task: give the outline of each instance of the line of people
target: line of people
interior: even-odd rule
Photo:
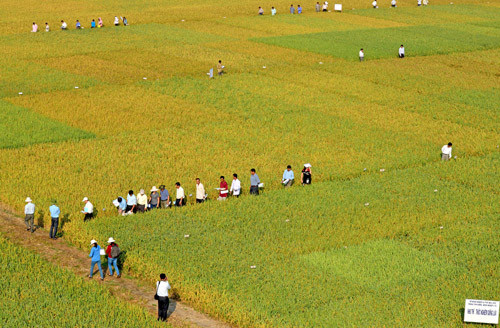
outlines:
[[[90,24],[90,28],[99,28],[104,27],[103,21],[101,17],[99,17],[97,22],[93,18]],[[121,21],[124,26],[128,26],[128,21],[126,17],[121,17],[121,15],[119,19],[116,15],[114,19],[114,23],[115,27],[120,25],[120,20],[121,18]],[[68,29],[68,24],[63,20],[61,20],[61,30],[64,30],[63,31]],[[37,33],[39,28],[35,21],[34,23],[33,21],[32,28],[32,32]],[[75,29],[82,29],[84,28],[79,20],[76,20],[75,27]],[[49,32],[50,31],[50,27],[48,23],[46,21],[45,26],[45,32]]]
[[[328,3],[326,0],[321,6],[319,2],[317,2],[315,6],[316,12],[322,12],[320,11],[327,12],[328,10]],[[296,9],[292,3],[289,9],[290,14],[302,14],[303,12],[303,7],[299,4]],[[275,7],[271,7],[271,15],[274,16],[278,13]],[[259,6],[258,9],[258,15],[264,15],[264,10],[263,8]]]

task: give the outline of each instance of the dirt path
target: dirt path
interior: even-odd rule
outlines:
[[[34,251],[50,262],[72,271],[77,275],[84,276],[88,276],[89,272],[90,262],[87,253],[69,245],[63,239],[53,240],[49,238],[49,233],[43,229],[39,229],[33,233],[27,232],[23,219],[17,217],[11,214],[4,208],[0,208],[0,231],[3,232],[5,237],[14,243]],[[157,315],[157,301],[153,300],[154,291],[154,287],[149,287],[139,286],[138,281],[125,277],[119,279],[107,276],[103,283],[110,291],[113,295],[127,301],[144,307],[155,316]],[[231,328],[231,326],[227,324],[211,318],[193,309],[185,304],[171,300],[168,314],[172,313],[169,317],[168,322],[174,326],[179,327]],[[94,279],[99,282],[99,274],[94,274]]]

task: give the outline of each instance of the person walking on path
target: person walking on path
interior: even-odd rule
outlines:
[[[398,51],[399,58],[404,58],[405,56],[405,50],[403,45],[401,45]]]
[[[45,31],[48,32],[50,31],[50,28],[48,23],[46,21],[45,26]]]
[[[200,178],[196,178],[196,203],[202,203],[205,201],[206,195],[204,186],[201,183]]]
[[[304,164],[304,167],[301,174],[301,179],[302,185],[311,184],[311,164],[307,163],[308,164]]]
[[[67,30],[67,23],[63,20],[61,20],[61,30]]]
[[[224,201],[227,199],[228,191],[228,185],[226,181],[224,176],[220,176],[220,182],[219,195],[218,200],[220,201]]]
[[[260,180],[254,168],[251,169],[250,186],[250,194],[257,195],[259,195],[259,188]]]
[[[156,294],[158,302],[158,321],[167,321],[169,302],[168,292],[171,288],[167,277],[164,273],[160,273],[160,281],[157,281],[156,288]]]
[[[398,7],[397,6],[396,0],[392,0],[391,3],[391,7],[396,8],[394,7]]]
[[[93,273],[95,265],[97,264],[100,273],[101,279],[102,280],[104,280],[104,276],[101,265],[101,249],[96,240],[91,240],[90,244],[92,247],[89,256],[91,258],[91,262],[89,278],[91,279],[93,277]]]
[[[149,199],[150,210],[151,209],[156,209],[160,207],[160,193],[159,195],[158,190],[155,185],[153,188],[151,189],[151,193]]]
[[[117,264],[117,261],[121,251],[115,241],[111,236],[108,240],[108,245],[106,251],[106,253],[108,257],[108,276],[113,276],[113,268],[114,266],[117,275],[117,279],[121,277]]]
[[[59,221],[60,211],[59,207],[56,205],[57,201],[53,199],[52,204],[49,208],[49,210],[51,217],[51,225],[49,235],[51,239],[58,239],[56,238],[58,226]]]
[[[25,206],[25,223],[28,231],[34,232],[34,218],[35,208],[35,204],[33,204],[31,198],[27,197],[25,201],[27,203]]]
[[[127,196],[127,203],[126,214],[132,214],[136,212],[137,201],[137,197],[134,194],[133,190],[129,190],[129,192]]]
[[[160,202],[161,208],[166,208],[169,206],[170,200],[170,196],[168,190],[165,189],[165,185],[160,185]]]
[[[359,52],[359,60],[360,62],[364,61],[364,51],[362,47]]]
[[[233,180],[231,186],[230,191],[232,194],[234,196],[238,198],[240,194],[241,190],[241,183],[236,173],[234,173],[233,176]]]
[[[175,205],[179,207],[181,207],[185,205],[185,194],[184,190],[179,182],[176,182],[176,190],[177,188],[176,196],[176,200]]]
[[[452,144],[450,141],[448,144],[443,146],[441,150],[441,157],[442,161],[447,161],[451,159],[452,155]]]
[[[147,206],[148,202],[148,198],[145,194],[145,193],[144,189],[140,189],[139,195],[137,197],[137,211],[142,213],[146,211]]]
[[[85,203],[84,209],[83,209],[82,213],[86,215],[84,217],[84,222],[91,220],[93,217],[93,208],[94,210],[93,204],[89,201],[87,197],[84,197],[82,201],[83,202]]]
[[[293,185],[294,181],[294,174],[291,168],[291,165],[287,165],[287,169],[284,171],[281,183],[285,186],[283,187],[290,187]]]

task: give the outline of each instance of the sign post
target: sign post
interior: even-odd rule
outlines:
[[[498,324],[499,320],[499,310],[500,302],[496,301],[482,300],[466,299],[465,305],[464,318],[464,322],[470,322],[490,324]]]

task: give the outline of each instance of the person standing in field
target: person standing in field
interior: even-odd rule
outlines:
[[[218,75],[221,76],[222,76],[224,67],[222,64],[221,60],[219,60],[217,66]]]
[[[148,202],[148,198],[145,194],[145,193],[144,189],[140,189],[140,192],[138,196],[137,197],[137,211],[143,213],[146,211],[147,206]]]
[[[373,8],[376,9],[378,8],[377,0],[374,0],[372,3]]]
[[[117,265],[117,261],[121,251],[115,241],[111,236],[108,240],[108,245],[106,249],[106,253],[108,257],[108,276],[113,276],[113,267],[114,267],[118,278],[122,277],[121,276]]]
[[[421,6],[422,4],[422,0],[417,0],[417,6]]]
[[[123,24],[124,26],[128,26],[128,19],[127,21],[126,17],[124,17],[122,18]]]
[[[30,31],[35,33],[38,32],[38,26],[34,21],[32,25],[32,31]]]
[[[423,0],[423,2],[422,2],[424,6],[427,6],[428,4],[428,0]]]
[[[115,16],[114,23],[115,26],[119,26],[120,22],[117,16]]]
[[[160,273],[160,281],[157,282],[156,287],[156,298],[158,301],[158,321],[167,321],[169,302],[168,292],[171,288],[167,277],[164,273]]]
[[[126,214],[132,214],[136,212],[137,201],[137,197],[134,194],[133,190],[129,190],[129,192],[127,198],[127,203]]]
[[[196,178],[196,203],[203,203],[205,200],[205,189],[203,185],[204,184],[201,184],[200,178]]]
[[[304,164],[304,167],[301,174],[301,179],[302,185],[311,184],[311,164]]]
[[[85,204],[83,211],[81,212],[85,214],[84,218],[84,222],[85,222],[92,219],[93,217],[93,209],[94,209],[93,205],[89,200],[87,197],[84,197],[82,201],[82,202],[86,203]]]
[[[325,1],[322,7],[322,11],[325,12],[329,11],[328,10],[328,3],[329,2]]]
[[[401,45],[398,52],[399,56],[399,58],[404,58],[405,56],[405,50],[403,45]]]
[[[103,22],[101,17],[99,17],[98,20],[98,28],[104,27],[103,26]]]
[[[161,208],[166,208],[169,206],[170,202],[170,196],[168,190],[165,189],[165,185],[160,185],[160,204]]]
[[[254,168],[251,169],[250,186],[250,194],[255,195],[259,195],[259,188],[260,180]]]
[[[82,27],[81,28],[81,24],[78,19],[77,21],[76,19],[76,27],[75,25],[76,29],[81,29]]]
[[[392,0],[391,3],[391,7],[395,8],[396,6],[397,8],[396,1],[397,0]]]
[[[271,11],[271,15],[274,16],[275,16],[277,12],[274,6],[273,8],[272,6]]]
[[[67,23],[63,20],[61,20],[61,30],[67,30]]]
[[[91,24],[91,28],[96,28],[96,24],[95,19],[92,19]]]
[[[364,61],[364,51],[362,47],[359,52],[359,58],[360,62]]]
[[[317,2],[315,6],[316,12],[320,12],[321,10],[321,6],[319,2]]]
[[[176,200],[175,204],[177,207],[181,207],[185,205],[185,194],[184,190],[179,182],[178,183],[177,181],[175,185],[177,190],[176,195]]]
[[[452,155],[452,144],[450,141],[448,144],[443,146],[441,150],[441,157],[442,161],[447,161],[451,159]]]
[[[287,169],[284,171],[281,183],[285,186],[283,187],[290,187],[293,185],[294,181],[294,173],[291,168],[291,165],[287,165]]]
[[[224,201],[227,199],[228,191],[228,185],[226,181],[224,176],[220,176],[220,182],[219,195],[218,200],[220,201]]]
[[[230,191],[232,194],[234,196],[238,198],[240,194],[241,190],[241,183],[239,179],[238,180],[238,176],[235,172],[233,175],[233,180],[231,186]]]
[[[27,203],[25,206],[25,223],[28,231],[34,232],[34,220],[35,208],[35,204],[33,204],[31,198],[27,197],[25,201]]]
[[[297,13],[300,14],[302,14],[302,8],[299,4],[297,8]]]
[[[91,262],[89,278],[92,279],[95,265],[97,264],[100,273],[101,279],[102,280],[104,280],[104,276],[101,265],[101,249],[96,240],[91,240],[90,244],[92,247],[89,256],[91,258]]]
[[[48,23],[46,21],[45,26],[45,31],[48,32],[50,31],[50,28]]]
[[[158,190],[155,185],[153,188],[151,189],[151,193],[149,199],[150,210],[151,209],[156,209],[160,207],[160,193],[159,195]]]
[[[51,217],[51,225],[49,233],[50,238],[55,240],[56,238],[60,213],[60,208],[56,205],[57,201],[53,199],[52,204],[49,208],[49,210]]]
[[[258,15],[263,15],[264,13],[264,11],[261,6],[260,8],[259,6]]]
[[[294,4],[291,4],[290,9],[290,14],[295,14],[295,9],[293,5]]]

